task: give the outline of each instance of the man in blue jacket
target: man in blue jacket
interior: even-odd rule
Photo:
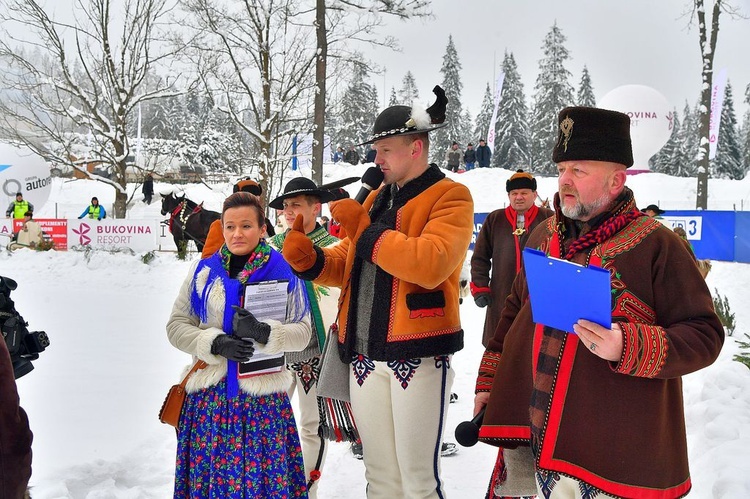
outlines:
[[[481,139],[480,138],[479,145],[476,150],[476,158],[479,168],[485,168],[490,167],[490,162],[492,154],[490,148],[486,145],[485,140]]]

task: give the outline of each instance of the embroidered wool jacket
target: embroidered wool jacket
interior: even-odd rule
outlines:
[[[718,356],[724,340],[724,330],[714,311],[711,295],[691,256],[679,237],[658,221],[639,215],[608,239],[574,255],[572,261],[584,264],[588,261],[611,271],[612,320],[623,329],[624,348],[619,362],[608,362],[593,354],[575,335],[533,324],[524,270],[513,284],[498,327],[482,359],[476,391],[491,391],[480,436],[483,441],[508,448],[531,444],[539,469],[571,476],[614,496],[646,498],[672,498],[685,496],[690,489],[681,377],[711,364]],[[526,245],[560,258],[560,240],[570,233],[573,222],[563,217],[556,199],[556,214],[533,231]],[[626,211],[636,210],[630,190],[622,209]],[[549,289],[550,293],[564,293],[565,289]]]
[[[308,346],[299,352],[285,352],[287,363],[300,362],[321,354],[328,329],[335,320],[337,309],[337,303],[340,292],[339,288],[332,288],[307,281],[305,284],[311,307],[312,334]],[[339,240],[328,233],[326,229],[317,223],[316,227],[307,235],[318,247],[326,247],[336,244]],[[289,230],[275,235],[268,240],[269,245],[280,253]]]
[[[522,251],[531,232],[537,226],[553,214],[552,210],[532,206],[525,214],[524,221],[525,229],[523,233],[516,235],[516,211],[511,207],[493,211],[486,218],[478,235],[471,260],[471,274],[472,294],[477,294],[478,290],[489,289],[491,300],[486,312],[482,342],[485,347],[493,335],[500,318],[502,309],[516,275],[520,268]]]
[[[463,335],[459,315],[459,278],[463,260],[471,238],[473,225],[473,202],[469,190],[463,185],[446,178],[436,165],[432,165],[421,176],[410,181],[394,193],[392,186],[384,186],[367,198],[363,206],[370,213],[371,225],[364,230],[354,246],[347,236],[336,246],[316,249],[318,257],[313,267],[300,275],[321,284],[341,287],[342,302],[338,317],[339,331],[339,350],[342,360],[348,362],[351,358],[356,332],[349,329],[356,320],[358,306],[372,307],[368,311],[369,323],[367,327],[368,353],[373,360],[383,361],[451,354],[463,348]],[[375,275],[371,299],[360,299],[359,293],[363,262],[375,264]]]

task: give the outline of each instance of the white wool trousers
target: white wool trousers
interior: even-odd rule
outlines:
[[[308,484],[310,483],[310,473],[314,470],[320,470],[322,479],[322,471],[327,451],[327,441],[318,435],[319,419],[319,414],[317,400],[317,374],[314,383],[308,385],[309,390],[305,392],[305,384],[292,369],[293,381],[288,393],[290,400],[296,391],[298,398],[298,407],[299,411],[295,413],[295,417],[301,443],[305,473]],[[318,479],[311,484],[307,496],[311,499],[317,499]]]
[[[363,355],[353,357],[350,384],[351,407],[362,440],[368,499],[441,499],[445,497],[440,472],[440,453],[451,388],[455,375],[450,365],[450,357],[424,358],[390,362],[372,361]]]
[[[594,497],[597,499],[617,499],[600,491],[581,481],[559,474],[546,473],[537,471],[537,487],[538,497],[550,499],[586,499]]]

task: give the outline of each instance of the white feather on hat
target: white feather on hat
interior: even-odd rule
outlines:
[[[411,112],[410,119],[414,124],[418,130],[421,130],[430,128],[431,122],[431,118],[423,106],[418,103],[414,102],[411,107]]]

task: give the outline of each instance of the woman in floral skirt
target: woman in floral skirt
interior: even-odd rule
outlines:
[[[204,360],[208,366],[193,373],[186,386],[187,394],[179,423],[174,498],[306,498],[307,494],[301,449],[291,406],[286,391],[291,383],[289,371],[285,369],[251,377],[238,377],[238,364],[250,360],[259,344],[266,354],[302,350],[309,342],[311,332],[309,306],[302,282],[297,279],[279,253],[270,248],[261,235],[265,230],[263,210],[257,197],[245,192],[237,192],[226,199],[222,212],[222,224],[225,243],[215,254],[195,263],[180,290],[167,325],[168,339],[175,347],[192,355],[193,361]],[[240,306],[245,283],[285,279],[289,281],[286,319],[284,323],[272,320],[261,322]]]

